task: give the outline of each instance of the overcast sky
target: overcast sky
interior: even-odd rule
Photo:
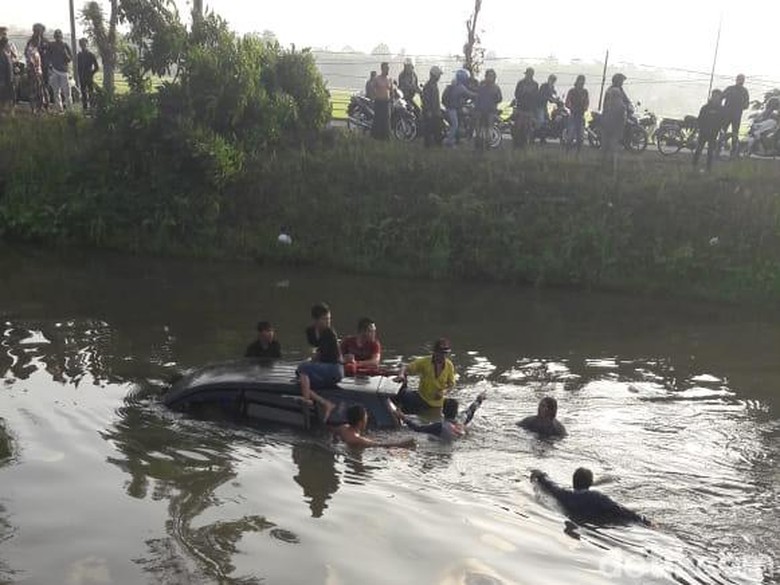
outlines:
[[[776,42],[780,12],[780,0],[758,0],[751,3],[728,0],[648,0],[641,2],[602,0],[596,3],[568,0],[547,1],[483,0],[481,23],[483,47],[505,57],[544,57],[552,54],[563,60],[575,58],[600,60],[609,47],[612,61],[710,71],[719,19],[723,14],[723,27],[717,72],[721,74],[744,73],[780,81],[780,67]],[[284,44],[324,47],[339,50],[347,46],[367,52],[382,41],[395,51],[404,48],[407,53],[433,55],[457,53],[462,46],[465,34],[464,22],[473,8],[473,0],[392,0],[388,2],[300,0],[206,0],[208,6],[224,17],[240,32],[273,30]],[[50,28],[67,28],[69,3],[65,0],[37,0],[33,2],[5,0],[0,16],[6,24],[28,26],[38,20]]]

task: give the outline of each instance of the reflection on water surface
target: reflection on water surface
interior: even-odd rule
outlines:
[[[590,583],[768,583],[777,577],[778,457],[780,450],[776,316],[728,307],[581,294],[331,276],[309,272],[96,256],[62,260],[27,252],[3,257],[0,267],[15,278],[0,291],[0,417],[0,544],[0,581],[27,583],[434,583],[439,584]],[[363,313],[377,320],[391,362],[421,353],[428,341],[444,333],[453,339],[462,402],[487,389],[488,397],[465,440],[450,446],[422,437],[415,451],[352,452],[322,436],[187,419],[163,409],[156,399],[170,374],[240,353],[252,334],[253,321],[271,316],[289,356],[304,356],[303,328],[309,303],[322,297],[332,302],[337,326],[346,333]],[[660,529],[577,527],[536,497],[527,479],[531,468],[541,468],[562,484],[580,464],[612,479],[600,489],[654,519]],[[569,438],[541,442],[515,426],[545,395],[556,396]]]

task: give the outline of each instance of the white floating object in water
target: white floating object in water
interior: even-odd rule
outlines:
[[[709,245],[712,246],[717,246],[719,243],[719,237],[715,236],[716,237],[712,237],[709,241]]]
[[[280,244],[289,245],[293,244],[292,243],[292,239],[290,235],[286,233],[282,232],[283,233],[280,233],[277,239]]]

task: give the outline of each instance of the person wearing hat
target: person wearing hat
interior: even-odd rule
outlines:
[[[613,167],[616,163],[616,150],[624,134],[630,103],[623,89],[623,84],[627,77],[621,73],[616,73],[612,79],[612,86],[605,92],[603,110],[601,118],[601,147],[605,158],[612,157]]]
[[[442,75],[441,67],[433,66],[430,70],[430,77],[423,88],[422,95],[422,128],[425,147],[439,146],[442,141],[442,117],[441,102],[438,84]]]
[[[404,386],[398,396],[403,411],[407,413],[414,413],[429,409],[438,409],[443,406],[446,394],[455,386],[455,371],[453,363],[447,356],[451,353],[451,346],[447,338],[440,338],[433,344],[432,356],[419,358],[404,366],[398,379],[403,382]],[[418,391],[409,391],[405,389],[407,380],[409,374],[419,376]]]
[[[520,146],[524,146],[526,142],[533,143],[533,132],[538,122],[537,114],[540,98],[540,93],[539,85],[534,79],[535,70],[530,67],[526,69],[524,77],[517,84],[515,90],[515,123],[517,131],[517,136],[516,145]]]

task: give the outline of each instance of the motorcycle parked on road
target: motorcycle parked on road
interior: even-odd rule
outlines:
[[[748,132],[747,140],[741,145],[740,151],[743,156],[751,156],[776,157],[780,156],[780,113],[774,106],[769,106],[761,112],[750,116],[751,122],[750,128]]]
[[[648,142],[648,133],[640,124],[638,119],[632,111],[627,117],[624,133],[621,143],[628,152],[636,154],[643,152],[647,148]],[[590,121],[586,127],[586,133],[588,141],[591,147],[597,148],[601,148],[601,113],[593,112]]]
[[[394,86],[393,95],[393,101],[391,107],[391,117],[390,126],[393,136],[398,140],[410,142],[415,140],[418,134],[419,122],[415,109],[404,97],[402,92]],[[370,131],[372,126],[375,115],[373,100],[363,95],[356,94],[351,97],[347,110],[347,128],[366,132]]]

